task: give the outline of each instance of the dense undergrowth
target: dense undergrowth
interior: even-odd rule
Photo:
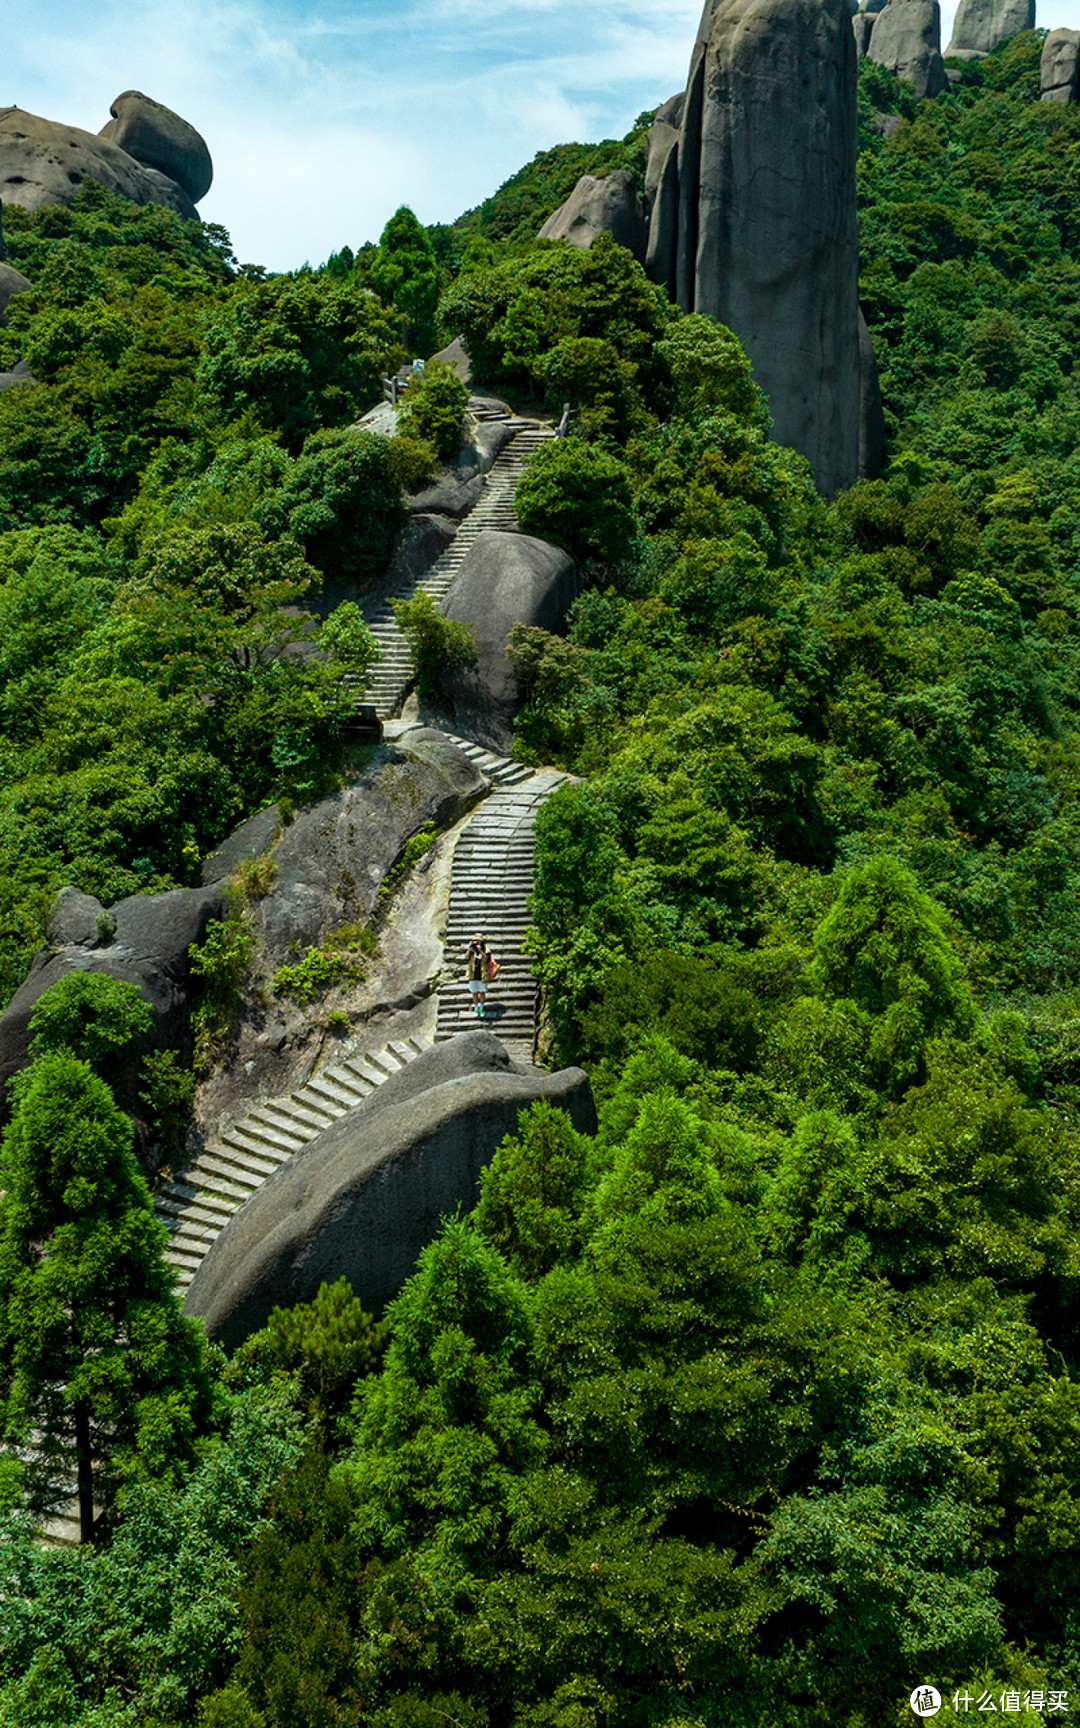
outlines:
[[[540,161],[463,225],[492,249],[471,259],[437,234],[443,334],[464,333],[485,384],[575,407],[572,437],[535,460],[520,489],[523,524],[573,550],[588,576],[566,640],[522,629],[513,644],[528,689],[519,750],[579,774],[539,818],[534,941],[553,1059],[585,1061],[602,1106],[594,1142],[539,1105],[495,1156],[473,1215],[449,1222],[379,1327],[343,1287],[273,1323],[224,1366],[172,1478],[135,1470],[101,1552],[45,1556],[15,1510],[0,1550],[0,1724],[244,1728],[675,1728],[867,1728],[910,1720],[909,1691],[926,1681],[946,1695],[941,1719],[992,1707],[1035,1724],[1080,1701],[1080,912],[1080,376],[1080,112],[1039,104],[1031,33],[923,105],[872,67],[862,81],[863,296],[877,344],[891,445],[887,471],[826,505],[801,459],[769,443],[767,413],[736,341],[700,318],[680,318],[621,250],[526,246],[522,230],[583,156]],[[0,838],[45,896],[61,871],[131,870],[131,829],[90,853],[27,842],[40,776],[91,774],[71,757],[45,767],[91,671],[153,723],[130,737],[164,737],[181,669],[197,662],[202,684],[181,684],[223,820],[267,792],[280,726],[259,680],[223,682],[221,649],[257,639],[320,562],[310,521],[371,353],[401,328],[361,294],[371,257],[270,284],[229,282],[225,251],[155,213],[180,355],[123,351],[159,383],[153,450],[101,443],[81,488],[22,472],[28,421],[88,438],[125,362],[108,349],[111,306],[157,290],[94,249],[99,224],[139,223],[90,197],[69,220],[47,212],[9,230],[13,262],[101,276],[75,303],[34,301],[3,338],[12,347],[85,332],[40,395],[0,399],[0,508],[10,513],[0,605],[37,646],[2,672],[10,767]],[[239,535],[257,576],[238,618],[205,551]],[[309,382],[281,394],[237,331],[253,318]],[[217,716],[237,712],[261,742],[263,780],[240,782]],[[205,651],[171,648],[210,588]],[[428,255],[403,319],[430,316]],[[178,812],[201,783],[175,753]],[[318,528],[330,540],[352,520],[345,504]],[[306,745],[329,773],[334,754],[311,732]],[[907,117],[886,137],[874,115]]]

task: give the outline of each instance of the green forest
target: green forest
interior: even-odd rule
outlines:
[[[15,1083],[0,1165],[0,1408],[12,1446],[0,1466],[0,1728],[899,1728],[921,1681],[945,1695],[940,1720],[1006,1707],[1031,1726],[1080,1710],[1080,113],[1038,100],[1041,32],[1026,32],[925,102],[870,62],[860,68],[861,297],[877,350],[889,437],[885,472],[823,502],[803,458],[770,442],[768,410],[738,341],[720,325],[680,312],[608,236],[586,251],[531,237],[583,172],[644,168],[644,116],[625,140],[546,152],[459,222],[427,230],[401,210],[379,241],[287,276],[237,264],[226,233],[84,187],[70,209],[4,210],[6,255],[32,282],[0,330],[0,371],[25,358],[39,383],[0,394],[0,1000],[21,984],[57,890],[67,882],[104,899],[195,882],[200,859],[253,810],[320,797],[351,772],[350,683],[372,659],[355,601],[384,569],[410,486],[435,466],[446,419],[420,413],[392,440],[348,430],[403,359],[463,336],[478,383],[519,406],[574,409],[569,435],[539,450],[516,493],[522,528],[571,551],[585,576],[566,637],[519,627],[511,645],[526,688],[516,754],[574,773],[540,813],[530,947],[544,990],[545,1061],[585,1067],[600,1106],[595,1139],[546,1103],[532,1106],[485,1172],[477,1207],[448,1220],[385,1315],[341,1280],[224,1355],[179,1311],[115,1082],[139,1007],[114,991],[38,1013],[34,1060]],[[37,1543],[33,1512],[51,1493],[48,1449],[27,1467],[13,1444],[63,1418],[113,1425],[100,1540],[55,1552]],[[281,655],[298,630],[320,653]]]

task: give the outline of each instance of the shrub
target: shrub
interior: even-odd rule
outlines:
[[[144,1057],[141,1066],[142,1089],[139,1096],[146,1105],[166,1153],[177,1151],[182,1143],[191,1113],[195,1089],[195,1076],[178,1066],[175,1051],[152,1051]]]
[[[435,359],[429,361],[423,374],[410,384],[398,422],[401,429],[407,436],[430,444],[444,461],[451,458],[461,445],[469,388],[446,362]]]
[[[189,965],[192,975],[201,981],[201,998],[193,1010],[192,1021],[195,1038],[195,1069],[207,1067],[215,1052],[229,1035],[235,1022],[241,980],[252,954],[252,934],[241,916],[210,923],[203,943],[189,950]]]
[[[359,975],[358,964],[340,952],[334,953],[318,947],[310,947],[297,964],[281,966],[270,981],[274,990],[304,1002],[310,1002],[337,984]]]
[[[515,509],[523,530],[565,549],[576,559],[618,563],[629,555],[636,530],[630,482],[625,468],[615,456],[572,437],[543,444],[533,457],[515,490]]]
[[[404,518],[399,482],[386,439],[370,433],[348,429],[332,429],[312,433],[280,489],[270,495],[255,508],[258,520],[270,534],[289,535],[303,544],[308,560],[324,573],[346,581],[366,581],[381,573],[389,559],[395,536]]]
[[[411,869],[431,848],[438,838],[438,829],[429,824],[412,836],[407,843],[400,859],[395,863],[387,874],[379,890],[379,896],[389,895]]]
[[[37,1058],[64,1048],[91,1065],[104,1078],[110,1077],[121,1054],[136,1042],[149,1036],[153,1029],[153,1015],[136,984],[115,979],[102,972],[71,971],[40,996],[29,1019],[33,1054]]]
[[[421,698],[432,699],[438,694],[444,675],[451,666],[476,661],[477,651],[474,633],[465,625],[448,619],[439,611],[430,595],[419,589],[409,600],[392,602],[397,625],[406,638],[412,660],[417,692]]]

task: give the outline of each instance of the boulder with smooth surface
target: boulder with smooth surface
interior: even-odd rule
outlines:
[[[5,262],[0,262],[0,325],[6,322],[8,304],[13,297],[29,290],[32,286],[29,280],[19,271]]]
[[[0,109],[0,200],[31,211],[50,205],[70,205],[84,182],[93,180],[110,192],[125,196],[138,205],[162,204],[188,220],[198,216],[193,203],[181,186],[156,170],[145,167],[110,140],[13,108]]]
[[[811,462],[818,488],[830,497],[857,477],[859,412],[858,271],[855,170],[857,133],[855,44],[846,0],[721,0],[705,14],[693,58],[679,144],[679,203],[676,290],[682,308],[713,317],[731,329],[744,345],[770,406],[777,441],[800,450]]]
[[[222,882],[249,860],[259,857],[270,848],[283,826],[279,809],[276,804],[266,807],[243,823],[217,848],[202,861],[200,874],[202,883],[208,885]]]
[[[987,54],[1003,42],[1035,27],[1036,0],[959,0],[954,22],[952,36],[946,52],[948,56],[979,57]]]
[[[137,91],[131,90],[119,95],[110,106],[111,118],[99,135],[120,148],[136,161],[179,185],[193,203],[198,203],[210,189],[213,177],[213,166],[207,145],[196,129],[170,109]]]
[[[630,250],[639,261],[643,261],[646,253],[647,231],[641,200],[632,174],[626,170],[616,170],[604,176],[585,175],[578,182],[570,196],[547,220],[539,231],[539,239],[564,240],[576,247],[588,249],[602,232],[609,232],[616,242]]]
[[[261,950],[272,969],[294,959],[340,925],[369,919],[375,907],[381,885],[409,839],[426,825],[448,825],[485,791],[486,781],[468,757],[440,734],[413,733],[406,746],[382,745],[375,750],[372,762],[356,780],[332,797],[299,812],[283,832],[272,853],[277,871],[272,888],[258,904],[255,921]]]
[[[192,945],[202,941],[211,920],[222,915],[224,904],[221,887],[210,886],[127,897],[108,910],[98,901],[73,889],[62,890],[54,907],[46,943],[35,956],[29,974],[0,1017],[0,1086],[29,1060],[29,1021],[39,998],[64,975],[75,970],[101,972],[117,980],[134,983],[153,1012],[156,1047],[190,1055],[188,954]]]
[[[0,326],[6,321],[6,309],[9,301],[14,295],[27,291],[31,286],[28,279],[7,263],[2,220],[2,203],[0,203]],[[10,375],[0,374],[0,379]],[[0,381],[0,390],[4,387]]]
[[[444,681],[445,700],[455,728],[494,750],[509,753],[513,739],[513,722],[522,699],[518,674],[506,651],[512,626],[520,623],[560,633],[577,593],[577,569],[569,554],[537,538],[509,532],[485,531],[477,537],[463,559],[444,602],[444,614],[474,631],[478,654],[475,664],[454,666]]]
[[[1042,101],[1069,105],[1080,103],[1080,31],[1063,28],[1050,32],[1043,45],[1040,63],[1040,92]]]
[[[947,83],[941,50],[941,21],[939,0],[891,0],[876,18],[867,57],[872,61],[882,65],[912,86],[917,99],[936,97],[945,90]]]
[[[437,1235],[443,1218],[476,1203],[479,1177],[505,1135],[515,1130],[521,1110],[541,1098],[566,1110],[580,1132],[595,1132],[595,1109],[587,1076],[575,1068],[552,1074],[513,1061],[493,1034],[478,1030],[431,1048],[279,1167],[230,1220],[198,1270],[185,1298],[185,1311],[204,1318],[210,1336],[231,1349],[265,1323],[273,1306],[311,1301],[321,1284],[346,1276],[367,1307],[379,1312],[407,1281],[423,1248]]]

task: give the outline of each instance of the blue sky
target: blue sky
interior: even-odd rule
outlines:
[[[376,238],[397,205],[408,202],[423,221],[449,220],[481,200],[537,151],[562,141],[621,136],[639,112],[681,89],[702,0],[401,0],[94,0],[38,0],[13,29],[9,12],[0,101],[97,132],[108,118],[109,102],[124,88],[139,88],[186,116],[206,137],[215,163],[215,184],[200,208],[205,218],[227,225],[240,258],[280,269],[321,260],[337,247]],[[1080,0],[1039,0],[1039,24],[1080,26]],[[955,6],[943,5],[945,40]]]

